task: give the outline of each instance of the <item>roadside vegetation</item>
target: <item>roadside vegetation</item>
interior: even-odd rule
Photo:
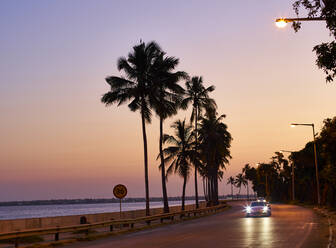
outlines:
[[[182,193],[182,209],[184,209],[186,184],[192,172],[194,173],[195,195],[196,208],[199,208],[198,186],[198,174],[203,180],[203,185],[207,206],[219,205],[218,196],[218,180],[223,179],[223,171],[231,158],[230,149],[232,138],[223,121],[225,115],[218,115],[216,102],[208,95],[216,88],[212,85],[206,87],[201,76],[190,77],[186,72],[175,70],[179,63],[179,59],[167,55],[156,42],[146,43],[140,40],[140,44],[134,46],[128,56],[119,58],[116,66],[122,75],[106,77],[106,82],[110,85],[110,90],[102,96],[101,101],[107,106],[115,104],[119,106],[128,103],[128,108],[133,112],[139,112],[141,119],[144,155],[146,212],[149,216],[149,195],[148,155],[146,125],[151,124],[153,112],[158,118],[160,123],[159,152],[157,159],[160,161],[158,167],[161,171],[162,193],[165,214],[169,212],[167,185],[166,187],[168,175],[175,173],[183,178]],[[191,112],[190,121],[182,120],[175,120],[171,127],[174,135],[164,134],[164,123],[168,118],[172,118],[181,110],[186,110],[191,106]]]
[[[293,5],[293,9],[298,16],[303,9],[308,12],[308,17],[311,18],[315,17],[319,17],[323,18],[326,22],[326,26],[329,31],[332,38],[332,42],[323,42],[322,44],[316,45],[313,49],[317,57],[316,61],[316,65],[326,73],[326,82],[332,82],[336,76],[336,12],[336,0],[296,0]],[[293,27],[296,32],[301,28],[301,22],[293,22]]]
[[[283,153],[277,151],[270,161],[258,164],[256,167],[247,167],[242,174],[246,180],[251,182],[253,190],[260,196],[264,196],[273,201],[289,202],[292,198],[292,186],[291,182],[292,178],[292,165],[294,166],[295,198],[298,202],[312,204],[317,203],[317,192],[315,172],[314,155],[313,142],[308,142],[301,150],[290,153],[288,160]],[[335,208],[336,206],[336,117],[324,120],[324,124],[321,131],[316,137],[317,157],[319,177],[321,197],[321,204]],[[236,185],[239,186],[238,182],[236,179]]]

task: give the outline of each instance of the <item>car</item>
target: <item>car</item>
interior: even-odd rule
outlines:
[[[252,201],[250,205],[246,206],[245,210],[246,214],[246,217],[255,216],[267,216],[267,217],[271,216],[271,208],[269,204],[269,203],[262,201]]]

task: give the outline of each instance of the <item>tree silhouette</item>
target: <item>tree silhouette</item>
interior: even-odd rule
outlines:
[[[216,111],[212,108],[207,108],[205,116],[201,118],[199,133],[199,150],[200,158],[204,167],[205,173],[207,177],[208,188],[208,196],[209,200],[208,205],[218,205],[218,180],[221,174],[221,170],[225,169],[225,166],[229,161],[231,157],[229,149],[231,145],[232,138],[230,134],[227,129],[227,127],[222,121],[225,116],[226,115],[222,115],[218,117]]]
[[[249,184],[248,186],[249,178],[250,166],[251,165],[247,164],[243,167],[242,172],[243,173],[245,180],[246,178],[247,197],[249,201]]]
[[[149,198],[148,175],[148,154],[147,147],[146,124],[151,122],[150,93],[153,87],[152,77],[153,71],[153,65],[155,60],[160,53],[160,47],[154,42],[150,42],[146,44],[144,42],[140,42],[140,44],[133,47],[133,50],[129,53],[127,58],[123,57],[119,58],[117,65],[118,66],[118,70],[123,72],[124,76],[116,77],[118,76],[110,76],[106,78],[106,82],[110,85],[111,88],[109,92],[105,93],[101,99],[101,101],[107,105],[117,104],[119,106],[127,102],[130,110],[134,112],[139,111],[141,115],[142,131],[143,136],[144,152],[145,185],[146,199],[146,215],[150,215],[149,208]]]
[[[188,104],[192,104],[193,108],[190,121],[192,122],[195,121],[194,130],[196,139],[195,142],[195,154],[198,146],[198,136],[197,132],[198,128],[198,121],[201,115],[203,109],[207,108],[211,108],[215,109],[217,107],[215,101],[209,97],[209,93],[213,91],[215,88],[213,85],[206,88],[204,86],[202,77],[193,76],[191,80],[186,82],[186,96],[182,103],[182,108],[187,108]],[[195,176],[194,174],[195,186],[195,194],[196,208],[199,208],[198,193],[197,173],[198,169],[197,164],[198,163],[194,162],[194,168]]]
[[[159,149],[159,153],[161,162],[160,166],[161,174],[162,187],[164,207],[164,212],[168,214],[169,210],[168,199],[166,185],[166,172],[164,160],[163,149],[163,123],[165,119],[171,116],[176,114],[181,102],[184,91],[182,87],[178,85],[178,80],[187,78],[187,74],[181,71],[173,72],[179,61],[177,58],[165,56],[165,53],[161,52],[160,56],[156,58],[153,66],[154,72],[153,80],[154,82],[154,86],[150,93],[150,100],[153,107],[160,120],[160,128]]]
[[[238,194],[240,195],[241,188],[242,186],[246,186],[247,182],[247,181],[242,173],[240,173],[236,176],[235,183],[236,187],[239,188],[239,192]]]
[[[233,200],[233,187],[235,184],[235,179],[231,176],[230,176],[227,181],[227,184],[231,184],[231,194]]]
[[[298,0],[294,2],[293,7],[297,15],[299,15],[300,9],[301,7],[305,8],[308,12],[308,17],[320,17],[325,19],[327,28],[330,30],[330,35],[335,39],[336,37],[336,0]],[[327,82],[331,82],[336,76],[336,44],[335,40],[334,40],[328,43],[323,43],[314,47],[313,51],[315,51],[317,58],[316,62],[317,66],[325,72],[327,76],[326,79]],[[293,25],[294,30],[297,31],[301,28],[301,23],[298,22],[294,22]]]
[[[186,185],[188,178],[190,174],[191,167],[191,163],[194,156],[194,148],[193,150],[194,142],[194,137],[192,131],[192,127],[186,124],[185,121],[178,120],[171,125],[175,132],[175,136],[164,134],[164,143],[171,144],[163,150],[165,156],[165,162],[168,162],[170,164],[167,172],[167,176],[173,173],[176,173],[183,178],[182,199],[182,210],[186,209],[185,208],[185,193]]]

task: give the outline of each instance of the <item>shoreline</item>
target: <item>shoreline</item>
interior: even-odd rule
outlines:
[[[41,217],[33,218],[16,219],[4,220],[0,220],[0,233],[18,231],[41,228],[51,228],[59,226],[67,226],[78,225],[82,223],[84,216],[85,218],[85,223],[95,223],[113,220],[128,219],[133,219],[143,217],[145,216],[145,209],[139,209],[137,210],[122,211],[121,216],[119,212],[112,212],[89,214],[80,214],[64,216]],[[163,207],[159,207],[155,208],[150,208],[150,215],[155,215],[163,213]],[[170,212],[176,212],[180,211],[181,205],[177,205],[175,206],[170,206]],[[191,210],[195,209],[195,204],[189,204],[185,206],[185,210]],[[200,207],[205,207],[205,201],[200,202]]]

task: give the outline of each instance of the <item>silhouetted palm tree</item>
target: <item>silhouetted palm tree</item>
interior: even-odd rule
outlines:
[[[239,189],[239,193],[238,193],[240,196],[241,186],[246,186],[246,180],[243,174],[241,173],[239,173],[236,177],[235,181],[236,187],[240,188]]]
[[[249,188],[248,183],[249,179],[248,174],[251,168],[249,164],[247,164],[243,167],[242,172],[243,173],[245,180],[246,178],[247,197],[249,201]]]
[[[199,132],[199,150],[200,158],[205,168],[208,181],[208,194],[209,200],[208,205],[214,205],[218,204],[218,180],[220,175],[220,171],[223,170],[231,157],[229,148],[230,148],[232,138],[230,134],[227,130],[227,126],[221,121],[226,115],[222,115],[218,117],[216,111],[212,108],[207,108],[206,111],[205,117],[201,117],[201,120]]]
[[[195,150],[197,149],[198,145],[197,135],[198,123],[203,108],[216,108],[216,104],[214,100],[209,97],[209,93],[213,91],[215,88],[213,85],[209,87],[205,88],[203,84],[203,80],[202,77],[199,77],[196,76],[191,78],[191,80],[186,82],[186,97],[182,103],[182,108],[187,108],[188,104],[192,104],[193,108],[191,118],[191,122],[195,121],[194,129],[196,140]],[[194,163],[195,171],[195,192],[196,208],[200,207],[199,206],[198,197],[197,174],[197,163]]]
[[[149,94],[153,88],[153,84],[151,76],[153,71],[153,64],[155,60],[160,53],[160,47],[154,42],[146,43],[142,42],[138,45],[134,46],[132,52],[129,53],[127,58],[123,57],[119,58],[117,65],[118,65],[118,70],[123,72],[124,76],[119,77],[115,76],[110,76],[106,78],[106,82],[111,86],[111,90],[102,96],[101,101],[107,105],[111,105],[117,103],[119,106],[127,102],[130,110],[134,112],[139,110],[141,115],[144,150],[145,185],[146,199],[146,215],[149,215],[149,198],[148,175],[148,156],[147,147],[146,122],[151,123],[151,114]]]
[[[192,133],[192,127],[186,124],[185,121],[179,120],[175,122],[170,126],[175,130],[175,136],[164,134],[164,143],[172,144],[163,150],[165,156],[165,161],[170,163],[169,167],[167,171],[167,176],[174,172],[181,176],[183,178],[182,201],[182,210],[186,209],[185,208],[185,192],[187,180],[189,176],[191,168],[191,161],[194,155],[194,149],[193,151],[194,141],[194,137]]]
[[[227,184],[231,184],[231,194],[233,200],[233,185],[235,185],[235,179],[231,176],[230,176],[227,181]]]
[[[168,214],[169,210],[168,199],[166,185],[166,172],[164,160],[163,149],[163,123],[166,118],[176,114],[184,93],[184,89],[177,84],[180,79],[187,78],[187,74],[181,71],[173,72],[179,61],[177,58],[164,56],[165,54],[162,52],[156,59],[153,67],[154,69],[154,78],[153,76],[154,85],[153,89],[150,94],[151,94],[150,100],[153,107],[160,120],[159,154],[161,162],[160,166],[161,172],[162,187],[164,208],[164,212]]]

